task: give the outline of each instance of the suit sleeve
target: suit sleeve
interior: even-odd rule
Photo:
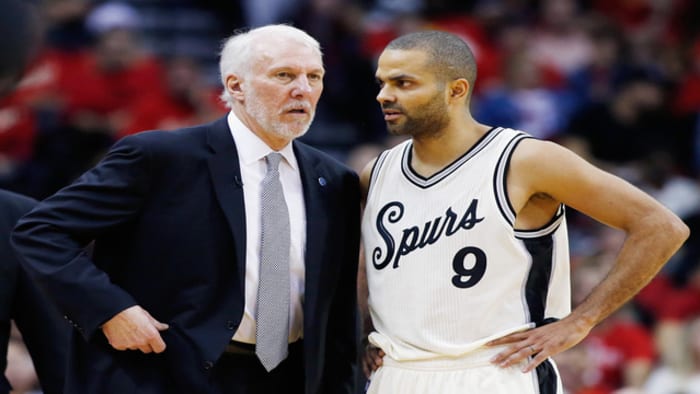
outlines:
[[[100,325],[121,311],[137,303],[129,294],[111,282],[109,276],[94,263],[86,249],[89,243],[112,228],[132,219],[138,212],[148,192],[149,178],[149,154],[137,134],[119,141],[98,165],[84,174],[73,183],[42,202],[33,210],[19,221],[12,234],[12,243],[28,273],[56,304],[61,313],[88,341],[99,329]]]
[[[358,332],[359,327],[358,318],[357,295],[357,270],[359,258],[360,216],[360,200],[359,181],[355,173],[349,173],[345,178],[343,212],[334,212],[333,216],[345,218],[343,222],[338,222],[337,226],[343,226],[345,230],[345,237],[342,242],[342,249],[338,251],[339,261],[342,267],[329,314],[323,384],[322,393],[355,394],[355,382],[357,374],[357,352],[359,339]]]

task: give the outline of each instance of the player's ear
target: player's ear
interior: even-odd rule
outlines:
[[[468,94],[470,85],[466,79],[460,78],[450,82],[448,87],[449,89],[449,93],[450,99],[454,99],[461,100],[467,99]]]

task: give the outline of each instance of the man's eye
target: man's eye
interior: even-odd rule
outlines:
[[[288,72],[279,72],[275,75],[279,78],[282,79],[287,79],[291,78],[291,74]]]

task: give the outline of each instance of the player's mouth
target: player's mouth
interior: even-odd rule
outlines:
[[[394,109],[384,109],[383,112],[384,116],[384,120],[388,122],[397,120],[401,115],[402,117],[402,112],[398,110]]]

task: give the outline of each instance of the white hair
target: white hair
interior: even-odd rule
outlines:
[[[226,83],[226,79],[230,74],[247,75],[252,69],[252,64],[255,54],[253,50],[254,45],[261,41],[258,40],[272,37],[277,38],[281,37],[295,41],[311,48],[321,56],[323,55],[318,41],[304,31],[286,24],[277,24],[273,25],[267,25],[243,32],[236,33],[225,40],[220,55],[220,59],[219,66],[221,79],[223,86],[223,91],[220,97],[229,109],[233,107],[233,98],[227,90]]]

